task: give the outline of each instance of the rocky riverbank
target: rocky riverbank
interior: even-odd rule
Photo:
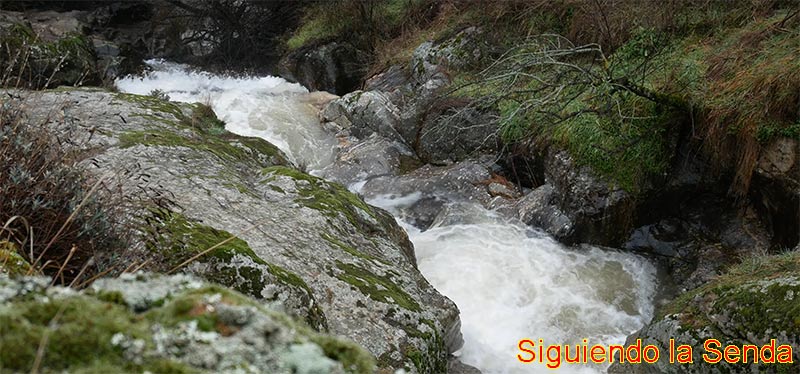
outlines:
[[[406,65],[395,65],[365,80],[362,88],[331,102],[321,113],[325,126],[336,130],[343,144],[337,161],[323,173],[328,178],[347,184],[366,179],[360,191],[373,198],[400,191],[419,191],[423,198],[403,208],[410,221],[424,229],[442,215],[449,197],[467,198],[540,228],[567,244],[588,243],[612,246],[644,254],[663,266],[671,281],[663,287],[667,299],[676,298],[660,306],[657,319],[629,338],[657,343],[665,351],[669,336],[691,345],[713,336],[725,344],[765,344],[771,336],[793,346],[795,363],[800,359],[793,319],[798,305],[792,290],[799,264],[796,259],[800,212],[800,141],[784,136],[770,141],[760,152],[749,193],[744,200],[732,197],[729,187],[734,171],[717,169],[688,131],[691,123],[678,124],[671,132],[671,158],[664,173],[641,181],[637,191],[630,191],[574,159],[567,150],[555,144],[529,142],[502,145],[497,137],[497,112],[461,110],[465,103],[451,97],[452,77],[491,51],[480,31],[470,27],[448,38],[419,45]],[[663,364],[656,367],[635,366],[640,372],[705,372],[717,367],[695,358],[696,365],[689,369]],[[787,367],[736,364],[724,367],[732,372],[746,372],[756,367],[767,372],[780,372]],[[304,61],[290,60],[297,69],[303,69]],[[613,368],[621,373],[630,368]],[[333,64],[326,70],[337,71]]]
[[[28,372],[41,337],[57,317],[67,326],[55,330],[51,343],[65,346],[40,361],[44,371],[108,368],[130,362],[130,371],[231,372],[242,363],[257,372],[352,372],[469,373],[475,370],[452,359],[462,342],[458,308],[419,273],[415,251],[406,233],[388,212],[364,202],[415,196],[406,204],[396,204],[397,215],[420,230],[441,227],[475,203],[500,215],[542,230],[565,245],[595,244],[643,254],[659,265],[666,278],[654,320],[629,337],[665,348],[671,336],[689,345],[714,336],[724,344],[763,344],[773,337],[793,346],[796,362],[800,362],[798,291],[800,220],[800,137],[770,127],[750,155],[753,165],[743,193],[738,161],[721,162],[698,133],[695,110],[715,110],[713,100],[686,109],[688,99],[672,97],[659,131],[663,159],[658,173],[644,171],[638,179],[623,179],[582,154],[579,146],[556,138],[508,137],[508,107],[475,104],[472,96],[462,94],[471,78],[506,53],[496,32],[478,22],[411,43],[407,56],[376,69],[377,51],[336,34],[286,47],[278,37],[249,42],[253,52],[269,50],[263,61],[241,58],[314,89],[330,91],[307,99],[319,109],[320,127],[338,138],[334,162],[310,175],[268,141],[230,134],[208,106],[173,102],[157,92],[147,97],[104,89],[56,86],[108,85],[120,75],[141,70],[143,58],[163,57],[224,67],[226,59],[240,58],[224,46],[241,45],[240,37],[257,15],[286,16],[286,23],[264,32],[274,37],[302,22],[297,9],[237,3],[230,8],[250,15],[221,26],[201,2],[180,2],[187,7],[168,7],[148,1],[64,7],[48,5],[0,12],[5,72],[2,105],[33,126],[41,126],[66,147],[70,159],[92,183],[97,180],[129,219],[129,251],[98,256],[120,278],[102,279],[83,291],[47,287],[44,278],[19,278],[33,263],[24,250],[4,240],[0,263],[11,278],[0,278],[0,295],[5,304],[0,344],[25,340],[20,352],[4,350],[0,369]],[[108,311],[85,341],[71,341],[63,332],[88,323],[83,310]],[[696,359],[695,373],[716,369],[734,372],[794,370],[796,366],[709,366]],[[666,365],[633,367],[639,372],[685,372],[688,368]],[[161,273],[187,273],[176,276],[122,274],[126,268]],[[86,349],[106,353],[93,362],[82,358]],[[650,167],[630,160],[610,168]],[[496,87],[487,84],[469,93],[481,94]],[[194,37],[232,28],[237,32]],[[628,372],[631,367],[614,366],[611,372]],[[269,331],[268,336],[251,337],[253,331]],[[251,67],[227,66],[243,73]]]

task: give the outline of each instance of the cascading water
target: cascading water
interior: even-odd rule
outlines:
[[[240,135],[264,138],[284,151],[290,160],[311,170],[321,169],[332,161],[334,154],[335,138],[320,127],[316,109],[304,100],[309,91],[298,84],[290,83],[279,77],[257,77],[233,78],[192,71],[185,65],[153,60],[147,64],[154,69],[144,77],[129,77],[117,80],[116,85],[121,92],[147,95],[156,90],[167,93],[171,100],[192,103],[197,102],[211,105],[221,120],[225,121],[227,130]]]
[[[470,209],[455,209],[455,213],[441,224],[424,231],[402,222],[415,246],[420,271],[439,291],[453,300],[461,311],[464,346],[459,353],[461,361],[479,368],[484,374],[549,372],[543,364],[523,365],[516,360],[517,342],[522,338],[542,339],[548,344],[580,344],[584,338],[592,344],[622,344],[627,335],[639,328],[652,317],[656,284],[654,267],[639,256],[589,247],[578,250],[566,248],[542,233],[473,205]],[[116,85],[122,92],[147,94],[156,89],[163,91],[176,101],[209,103],[229,130],[240,135],[262,137],[279,147],[294,161],[311,169],[320,169],[333,161],[336,139],[321,128],[314,108],[305,102],[306,89],[276,77],[231,78],[191,71],[184,66],[160,62],[150,62],[155,70],[143,78],[131,77],[118,80]],[[368,202],[385,208],[399,217],[403,205],[411,202],[416,196],[400,198],[371,197]],[[561,372],[600,372],[606,365],[562,366]]]

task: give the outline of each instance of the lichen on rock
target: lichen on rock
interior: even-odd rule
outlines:
[[[705,373],[713,371],[736,373],[762,372],[777,373],[796,372],[800,367],[800,283],[800,252],[793,251],[783,254],[749,259],[734,267],[726,274],[711,282],[684,294],[662,307],[652,322],[628,338],[629,343],[642,338],[642,345],[655,344],[665,355],[669,350],[670,339],[674,339],[674,345],[687,344],[693,347],[693,364],[670,364],[668,359],[662,359],[651,365],[614,365],[609,372],[616,373]],[[777,345],[787,344],[792,347],[793,363],[789,364],[754,362],[751,356],[749,363],[729,363],[724,360],[714,364],[704,360],[703,343],[712,338],[719,340],[723,345],[755,345],[760,348],[774,338]]]
[[[100,279],[87,290],[81,292],[59,287],[47,287],[48,280],[43,278],[22,278],[15,281],[0,275],[0,297],[3,302],[0,313],[0,372],[30,372],[41,341],[45,342],[40,371],[46,373],[66,371],[75,373],[90,372],[139,373],[145,372],[168,373],[365,373],[374,371],[374,361],[368,353],[351,342],[314,332],[283,314],[266,308],[258,302],[243,295],[186,275],[162,276],[143,274],[127,274],[115,279]],[[43,334],[48,334],[48,339],[42,339]]]

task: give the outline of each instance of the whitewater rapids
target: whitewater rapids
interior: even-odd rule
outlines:
[[[400,220],[415,247],[420,271],[436,289],[454,301],[461,311],[464,346],[458,353],[460,361],[478,368],[485,374],[550,372],[543,364],[535,363],[524,365],[517,360],[517,344],[520,339],[544,340],[547,344],[579,344],[586,338],[590,344],[623,344],[627,335],[639,329],[652,318],[656,291],[656,269],[646,259],[632,254],[589,247],[578,249],[566,248],[543,233],[480,208],[448,220],[449,224],[422,231]],[[116,81],[119,91],[145,95],[157,89],[167,94],[174,101],[206,103],[211,106],[230,131],[241,135],[261,137],[281,148],[293,162],[310,170],[318,170],[330,164],[335,156],[336,139],[319,125],[317,110],[302,99],[308,92],[305,88],[276,77],[235,78],[193,71],[182,65],[151,61],[153,71],[143,77],[127,77]],[[395,213],[402,204],[408,204],[414,197],[375,198],[368,201]],[[560,372],[603,372],[606,365],[562,365]]]

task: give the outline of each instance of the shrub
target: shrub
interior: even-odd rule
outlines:
[[[55,41],[45,41],[40,39],[28,25],[14,24],[4,30],[0,30],[0,66],[4,67],[0,75],[3,78],[0,85],[7,87],[27,88],[38,89],[65,85],[100,84],[101,80],[95,64],[95,59],[94,49],[90,41],[83,35],[71,35]]]
[[[288,49],[295,49],[308,45],[333,39],[344,40],[352,43],[361,49],[372,52],[381,44],[402,34],[404,30],[408,29],[430,20],[435,12],[436,6],[434,0],[337,0],[335,1],[323,1],[306,8],[303,21],[298,29],[293,32],[286,42]]]
[[[103,255],[125,247],[121,217],[101,203],[99,191],[100,182],[88,179],[76,165],[79,155],[69,151],[41,125],[31,124],[16,111],[12,102],[6,102],[0,113],[0,225],[0,242],[6,241],[19,250],[18,254],[34,266],[32,270],[56,277],[55,282],[70,283],[78,277],[87,278],[103,270],[89,262],[94,256],[94,263],[99,264]]]

